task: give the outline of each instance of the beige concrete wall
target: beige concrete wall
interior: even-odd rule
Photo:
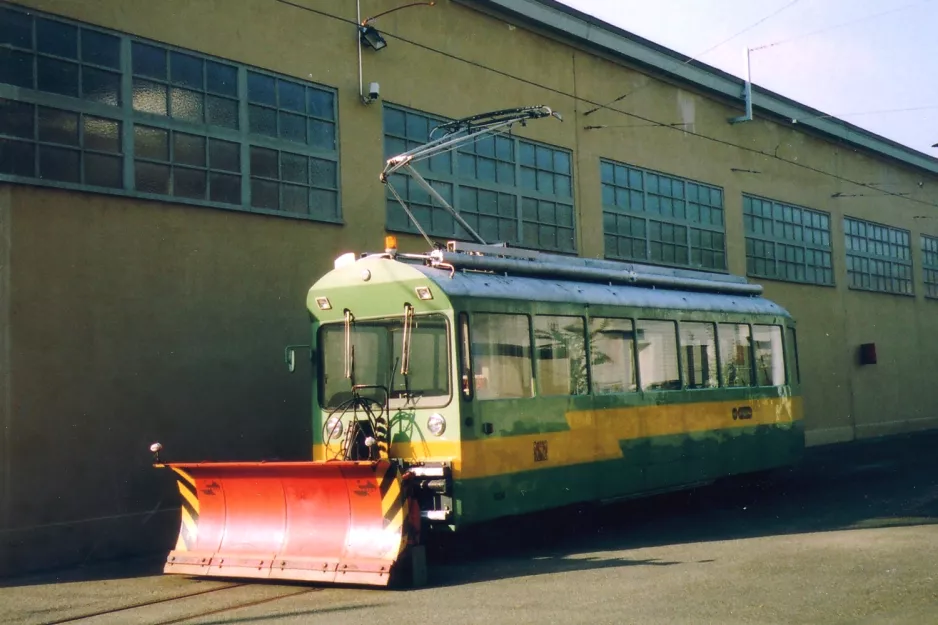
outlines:
[[[229,211],[0,184],[0,233],[13,233],[11,246],[0,236],[0,320],[11,339],[0,333],[0,391],[15,373],[7,409],[0,400],[0,418],[10,423],[0,465],[8,568],[42,565],[151,547],[162,549],[174,531],[173,512],[152,512],[174,504],[171,480],[148,467],[147,444],[160,438],[171,457],[212,458],[301,457],[308,452],[308,367],[288,377],[282,364],[283,345],[306,342],[305,290],[339,253],[380,248],[384,231],[385,200],[378,174],[383,165],[381,105],[359,103],[354,2],[295,0],[295,4],[335,14],[338,19],[273,1],[30,0],[24,4],[53,13],[338,88],[343,226]],[[565,122],[537,121],[517,134],[573,150],[579,252],[596,258],[603,254],[599,158],[608,158],[720,186],[724,189],[729,269],[745,274],[742,192],[831,212],[836,287],[765,282],[767,293],[797,317],[809,441],[820,443],[938,425],[938,391],[929,376],[938,369],[938,353],[931,338],[938,329],[938,302],[923,299],[918,232],[938,233],[938,220],[915,220],[916,215],[938,216],[934,208],[899,198],[832,198],[832,194],[871,192],[813,168],[850,180],[889,184],[924,202],[938,203],[938,179],[765,120],[731,126],[726,120],[741,113],[741,103],[721,102],[447,1],[382,17],[378,25],[390,38],[386,50],[364,53],[364,82],[379,81],[384,101],[452,117],[512,106],[546,104],[564,113]],[[915,298],[857,292],[847,289],[842,223],[843,214],[910,229],[915,263]],[[864,341],[878,344],[879,365],[859,367],[855,351]],[[608,109],[585,115],[595,102],[608,102],[628,91],[635,93]],[[365,16],[387,9],[387,2],[362,0]],[[418,237],[401,236],[403,249],[424,249]],[[683,130],[648,126],[648,120],[687,124]]]

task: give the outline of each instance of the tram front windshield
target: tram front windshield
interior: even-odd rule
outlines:
[[[405,352],[405,321],[404,316],[377,320],[353,321],[348,325],[348,341],[345,323],[335,323],[322,326],[319,331],[320,361],[319,377],[320,403],[325,408],[337,408],[352,397],[352,385],[379,386],[389,390],[392,406],[439,407],[448,403],[450,395],[449,374],[449,355],[446,318],[442,315],[414,316],[410,321],[409,356],[406,371],[402,374],[402,362]],[[383,403],[385,399],[384,391],[373,389],[362,389],[359,394]]]

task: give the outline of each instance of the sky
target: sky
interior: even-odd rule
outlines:
[[[767,47],[750,52],[753,83],[936,158],[938,153],[938,103],[938,0],[559,0],[565,4],[689,57],[743,78],[745,74],[745,48]]]

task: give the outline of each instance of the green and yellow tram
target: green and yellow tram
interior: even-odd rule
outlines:
[[[410,257],[389,253],[343,261],[308,291],[317,377],[313,395],[314,459],[320,461],[354,455],[352,413],[347,409],[354,385],[365,398],[389,405],[388,456],[447,479],[436,497],[422,499],[424,520],[454,529],[481,521],[572,504],[649,493],[787,465],[799,458],[803,445],[794,320],[780,306],[757,295],[759,288],[729,276],[570,258],[507,249],[451,243],[448,252]],[[358,429],[360,455],[363,441],[374,433]]]

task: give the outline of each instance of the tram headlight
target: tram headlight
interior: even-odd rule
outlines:
[[[437,413],[435,413],[429,417],[427,425],[428,430],[435,436],[440,436],[444,433],[446,426],[446,422],[443,416]]]
[[[332,439],[341,437],[343,430],[343,424],[339,416],[333,416],[327,420],[326,425],[325,437],[327,441]]]

